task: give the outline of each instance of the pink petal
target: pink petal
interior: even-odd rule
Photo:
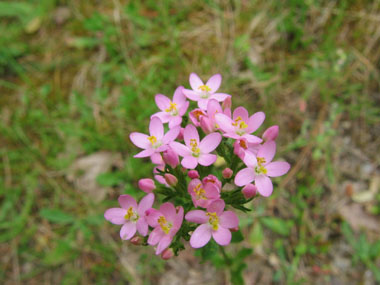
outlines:
[[[137,205],[136,200],[131,196],[126,194],[124,195],[119,196],[118,201],[121,207],[125,209],[129,209],[130,207],[134,207],[132,208],[137,209]]]
[[[216,113],[223,113],[223,111],[221,107],[219,102],[217,100],[213,99],[212,99],[208,101],[207,110],[208,116],[214,118]]]
[[[208,103],[209,99],[205,99],[201,98],[198,100],[198,104],[199,108],[203,109],[201,110],[206,110],[207,108]]]
[[[180,126],[176,126],[169,130],[164,136],[162,140],[163,145],[164,144],[167,144],[175,140],[178,136],[180,132]]]
[[[265,114],[262,112],[258,112],[254,114],[249,118],[248,124],[248,128],[246,130],[247,133],[251,133],[255,131],[261,126],[265,119]]]
[[[197,185],[201,184],[202,185],[201,181],[198,179],[192,179],[189,184],[188,187],[188,191],[190,195],[194,194],[194,189]]]
[[[165,234],[161,229],[160,227],[156,227],[150,234],[147,242],[148,242],[149,245],[155,246],[165,235]]]
[[[255,174],[253,169],[251,168],[244,168],[237,173],[234,181],[237,186],[244,186],[252,182],[255,178]]]
[[[170,105],[170,99],[167,97],[161,94],[157,94],[155,97],[155,101],[158,107],[161,111],[165,111]]]
[[[216,75],[211,76],[207,82],[206,85],[211,88],[211,93],[215,93],[219,88],[221,84],[222,78],[223,77],[219,74],[214,74]]]
[[[222,213],[219,218],[219,224],[223,227],[228,229],[229,228],[234,228],[238,227],[239,221],[237,216],[234,212],[230,211],[226,211]]]
[[[199,226],[195,229],[195,230],[191,236],[190,241],[190,245],[194,248],[200,248],[204,246],[210,241],[212,233],[212,231],[211,227],[207,224],[203,224]]]
[[[188,156],[186,156],[182,159],[181,164],[184,167],[188,169],[194,169],[198,164],[198,160],[194,157],[190,155]]]
[[[186,126],[184,132],[184,140],[187,147],[191,148],[190,141],[191,143],[191,139],[195,139],[197,144],[199,144],[199,135],[197,130],[195,126],[190,124]]]
[[[245,152],[244,160],[243,160],[246,165],[250,168],[256,167],[257,165],[257,161],[256,157],[252,152],[248,151]]]
[[[154,117],[158,117],[161,121],[163,123],[167,123],[171,119],[171,115],[169,113],[163,112],[158,112],[154,114],[151,116],[151,120]]]
[[[148,157],[152,155],[155,151],[154,149],[150,148],[148,149],[146,149],[142,151],[135,155],[134,156],[135,158],[139,158]]]
[[[212,94],[209,98],[210,99],[214,99],[220,102],[223,102],[226,98],[231,97],[231,95],[223,93],[216,93]]]
[[[232,235],[230,231],[230,230],[224,228],[219,226],[218,230],[212,232],[212,235],[214,239],[219,245],[224,246],[228,245],[231,241]]]
[[[162,157],[160,153],[153,153],[150,157],[153,164],[158,164],[156,165],[164,164],[163,158]]]
[[[233,115],[233,120],[235,120],[240,116],[243,120],[243,122],[244,120],[247,124],[249,119],[249,114],[247,110],[244,107],[240,106],[241,107],[238,107],[234,110]]]
[[[262,142],[262,139],[256,136],[252,135],[246,133],[246,135],[245,133],[242,137],[246,139],[249,143],[258,144]]]
[[[169,202],[166,202],[160,206],[160,211],[165,217],[168,221],[173,222],[175,220],[176,212],[175,208],[173,204]]]
[[[213,154],[201,154],[198,159],[198,163],[203,166],[209,166],[214,163],[217,159],[217,156]]]
[[[185,94],[184,96],[183,91],[184,87],[183,86],[179,86],[175,91],[173,97],[173,102],[179,105],[181,105],[185,103],[186,99]]]
[[[183,92],[185,96],[189,99],[193,101],[198,101],[200,99],[200,95],[196,92],[192,90],[186,89],[184,89]]]
[[[189,82],[191,87],[194,91],[198,91],[198,88],[203,85],[204,85],[203,81],[201,80],[197,74],[193,73],[191,73],[189,78]]]
[[[153,206],[154,200],[155,199],[154,194],[150,193],[148,194],[142,198],[138,206],[137,211],[140,216],[145,216],[145,212]]]
[[[273,141],[269,141],[260,146],[260,147],[257,154],[257,157],[260,157],[265,158],[266,163],[264,164],[267,164],[272,161],[276,151],[276,143]]]
[[[182,224],[184,216],[184,210],[182,206],[178,206],[180,207],[177,207],[177,213],[173,222],[173,228],[175,228],[177,232],[178,231]]]
[[[133,222],[126,222],[122,227],[120,231],[120,236],[122,240],[128,240],[134,236],[136,232],[136,224]]]
[[[211,133],[204,137],[200,143],[199,148],[200,148],[202,153],[209,153],[216,149],[219,144],[220,144],[222,137],[220,134],[215,132],[216,133]]]
[[[281,176],[285,174],[289,171],[290,167],[290,164],[286,162],[280,161],[275,161],[265,166],[265,167],[267,170],[267,175],[271,177],[276,177]]]
[[[273,190],[273,185],[270,178],[264,175],[259,175],[255,177],[255,184],[257,187],[258,192],[263,196],[265,197],[269,197],[272,194]]]
[[[182,144],[177,142],[172,142],[171,141],[170,146],[174,152],[175,151],[178,155],[183,157],[191,155],[191,152],[189,148]]]
[[[182,117],[178,116],[174,116],[176,117],[171,117],[169,121],[169,127],[170,129],[174,128],[178,126],[180,128],[181,123],[182,121]]]
[[[135,145],[140,148],[145,149],[149,148],[151,145],[150,141],[148,139],[148,135],[140,133],[134,132],[130,134],[130,139],[134,145]]]
[[[156,227],[160,224],[158,224],[158,220],[160,216],[163,216],[163,214],[159,211],[153,208],[149,208],[151,209],[146,210],[146,218],[145,218],[148,224],[152,227]]]
[[[219,187],[212,183],[206,183],[205,187],[204,188],[205,192],[205,196],[209,199],[216,199],[220,197]]]
[[[219,199],[214,201],[207,207],[207,212],[211,212],[211,213],[215,212],[219,217],[222,214],[225,207],[225,202],[223,200]]]
[[[148,225],[145,219],[145,217],[139,217],[141,218],[137,221],[136,226],[137,230],[142,236],[146,236],[148,233]]]
[[[224,114],[218,113],[216,114],[215,115],[215,120],[221,129],[225,132],[234,132],[234,127],[232,126],[232,122],[231,118],[230,118]]]
[[[201,224],[207,223],[208,219],[208,217],[204,211],[200,210],[193,210],[191,211],[190,211],[186,214],[185,219],[190,222]]]
[[[279,126],[275,125],[270,127],[262,134],[263,139],[268,140],[275,140],[277,138],[279,131]]]
[[[179,109],[178,111],[179,115],[179,116],[183,116],[186,112],[189,106],[190,102],[188,101],[186,101]]]
[[[156,140],[161,140],[164,134],[164,129],[163,124],[159,118],[155,117],[153,117],[150,122],[149,127],[150,134],[151,136],[155,136],[158,139]]]
[[[104,218],[113,224],[117,225],[121,225],[125,223],[126,222],[125,218],[124,218],[127,213],[128,212],[124,209],[120,208],[111,208],[107,210],[106,211],[104,214]]]
[[[172,239],[169,235],[165,235],[159,242],[156,250],[156,255],[158,255],[162,253],[166,248],[168,248],[172,241]]]

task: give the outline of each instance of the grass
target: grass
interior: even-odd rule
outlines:
[[[369,177],[358,175],[363,164],[379,165],[380,158],[378,154],[380,113],[379,88],[379,37],[380,5],[379,1],[207,1],[76,1],[33,0],[29,1],[4,1],[0,3],[0,154],[0,221],[1,283],[11,284],[40,282],[69,284],[84,283],[151,283],[174,271],[174,265],[152,257],[152,249],[128,246],[119,240],[116,228],[106,223],[102,216],[106,208],[114,206],[116,197],[122,193],[138,193],[136,186],[139,178],[151,176],[151,165],[132,157],[137,150],[129,143],[128,134],[132,131],[144,131],[151,113],[157,111],[152,98],[157,93],[171,95],[178,85],[187,85],[190,71],[205,77],[218,72],[223,75],[222,89],[234,96],[234,105],[243,104],[252,112],[262,109],[267,115],[265,126],[280,124],[279,156],[293,163],[292,171],[284,178],[276,180],[274,195],[268,199],[258,199],[253,205],[255,212],[241,217],[246,247],[255,249],[248,259],[244,277],[246,281],[290,283],[343,282],[379,281],[379,255],[373,255],[368,248],[378,248],[379,235],[367,229],[353,232],[338,211],[342,201],[354,203],[341,186],[348,181],[368,185],[376,172],[376,167]],[[97,184],[107,188],[107,195],[98,202],[79,190],[75,181],[68,178],[71,168],[79,159],[101,151],[120,154],[122,162],[96,177]],[[364,205],[366,214],[379,215],[380,199],[379,195]],[[181,270],[194,270],[206,276],[195,259],[189,258]],[[346,267],[339,265],[336,256],[351,263]],[[354,171],[346,171],[347,162],[355,167]],[[359,158],[347,149],[360,153]]]

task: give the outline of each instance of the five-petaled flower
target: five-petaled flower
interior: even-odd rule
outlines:
[[[121,207],[122,208],[111,208],[107,210],[104,215],[105,219],[116,225],[123,225],[120,231],[120,237],[124,240],[128,240],[134,236],[137,230],[142,236],[146,236],[148,232],[148,224],[146,220],[146,211],[151,208],[154,202],[154,194],[150,193],[143,198],[138,205],[135,199],[129,195],[120,195],[118,201]]]
[[[197,223],[202,225],[198,226],[192,234],[190,240],[190,245],[194,248],[200,248],[206,245],[210,241],[211,237],[221,246],[225,246],[229,244],[232,236],[230,230],[231,229],[238,227],[238,223],[239,223],[237,215],[231,211],[224,211],[225,205],[223,200],[215,200],[208,206],[206,211],[198,210],[193,210],[188,212],[185,217],[186,221]]]

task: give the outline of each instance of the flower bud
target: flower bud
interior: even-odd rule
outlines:
[[[130,242],[135,245],[141,245],[143,241],[143,239],[139,236],[133,236],[135,237],[131,238]]]
[[[200,177],[198,171],[194,170],[190,170],[189,172],[188,170],[188,177],[192,179],[196,179]]]
[[[219,191],[219,193],[222,187],[222,184],[217,177],[211,174],[202,179],[202,183],[205,184],[210,183],[214,184],[218,189]]]
[[[174,255],[174,253],[172,249],[170,248],[165,249],[162,253],[161,256],[161,257],[163,260],[167,260],[173,257]]]
[[[229,96],[223,101],[222,106],[222,108],[225,109],[227,108],[230,109],[232,105],[232,101],[230,96]]]
[[[173,175],[169,173],[166,173],[164,176],[164,178],[167,184],[171,186],[176,186],[178,182],[178,179]]]
[[[179,163],[179,158],[176,152],[170,148],[163,152],[163,159],[165,163],[169,165],[173,168],[175,168]]]
[[[150,156],[150,157],[153,164],[160,165],[164,163],[164,162],[160,153],[155,153]]]
[[[138,182],[138,187],[143,191],[147,193],[152,193],[152,191],[156,188],[153,180],[148,178],[143,178],[145,179],[140,179]]]
[[[200,119],[200,125],[203,131],[207,134],[211,133],[214,130],[213,125],[211,121],[208,117],[204,116],[203,115]]]
[[[245,198],[248,199],[256,195],[257,191],[257,187],[256,186],[252,184],[249,184],[245,186],[242,190],[242,192]]]
[[[233,173],[233,171],[229,168],[225,168],[222,172],[222,176],[226,179],[228,179],[232,177]]]
[[[276,125],[269,127],[263,134],[263,136],[262,136],[265,141],[271,141],[276,139],[279,133],[279,127]]]

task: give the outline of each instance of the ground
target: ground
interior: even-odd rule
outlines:
[[[105,209],[115,206],[117,197],[123,193],[141,194],[137,188],[138,179],[151,176],[151,165],[146,161],[132,158],[137,151],[128,138],[130,131],[145,131],[150,115],[157,111],[153,99],[156,93],[171,95],[179,84],[187,86],[189,73],[195,72],[204,78],[219,72],[223,77],[222,90],[232,95],[234,107],[243,104],[251,113],[261,110],[267,114],[264,128],[274,124],[280,125],[277,156],[290,162],[293,168],[286,176],[276,179],[274,194],[269,198],[257,198],[251,205],[252,213],[240,214],[244,242],[227,247],[227,253],[232,254],[243,246],[254,250],[247,258],[244,279],[247,284],[374,284],[380,281],[380,153],[380,69],[380,1],[274,1],[79,1],[29,0],[31,1],[0,1],[0,244],[1,262],[0,279],[2,284],[77,284],[123,284],[229,284],[229,272],[210,263],[201,264],[190,247],[168,262],[155,258],[151,248],[134,246],[120,240],[117,228],[103,219]]]

